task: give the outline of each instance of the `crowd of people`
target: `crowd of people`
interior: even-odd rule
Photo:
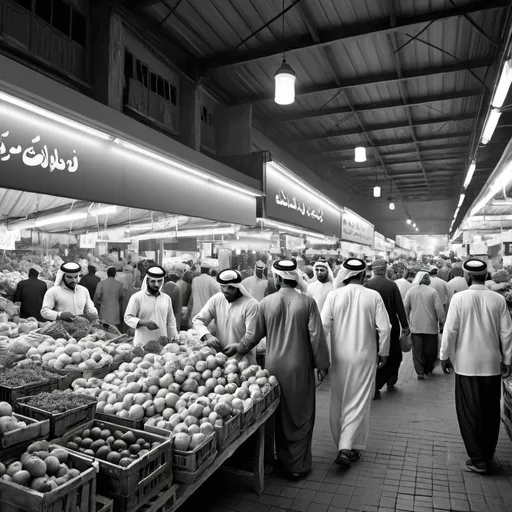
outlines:
[[[126,265],[119,276],[115,268],[108,269],[106,281],[99,281],[93,268],[80,280],[80,265],[71,262],[63,264],[54,287],[43,293],[38,289],[36,301],[22,281],[17,298],[25,315],[36,311],[43,319],[71,321],[77,315],[95,315],[116,326],[133,330],[135,345],[161,337],[176,338],[181,329],[193,328],[205,344],[232,357],[255,362],[255,347],[264,340],[266,344],[265,365],[281,384],[281,400],[276,415],[275,443],[277,458],[276,469],[293,479],[301,479],[312,470],[312,441],[315,418],[316,379],[323,380],[329,373],[331,390],[330,426],[337,449],[335,463],[346,469],[359,459],[366,446],[372,400],[381,398],[380,391],[385,385],[390,392],[396,388],[403,352],[410,343],[417,378],[422,381],[433,372],[439,359],[444,373],[456,372],[456,409],[462,435],[469,457],[467,467],[474,472],[486,472],[492,460],[498,439],[500,411],[500,379],[510,377],[512,358],[512,321],[505,298],[485,286],[488,270],[487,262],[472,258],[464,262],[444,261],[440,263],[401,260],[391,263],[379,258],[371,263],[352,256],[343,261],[307,261],[303,258],[256,262],[253,271],[242,273],[235,269],[212,270],[207,264],[194,266],[193,261],[176,265],[169,271],[151,262],[136,278],[132,265]],[[136,291],[136,280],[141,279],[140,290]]]

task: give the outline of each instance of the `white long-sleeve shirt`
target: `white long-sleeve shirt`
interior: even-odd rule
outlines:
[[[206,305],[202,309],[193,319],[193,326],[200,338],[209,333],[207,326],[214,320],[216,325],[216,336],[223,348],[231,344],[237,344],[239,347],[238,351],[245,354],[247,352],[250,360],[256,362],[254,346],[261,340],[257,338],[260,331],[260,313],[259,304],[255,299],[242,296],[232,303],[228,302],[222,293],[217,293],[207,301]]]
[[[406,295],[404,303],[406,313],[409,319],[409,326],[412,334],[437,334],[439,331],[439,323],[443,323],[445,319],[445,313],[439,296],[435,289],[425,285],[413,285]]]
[[[437,291],[437,292],[442,303],[444,307],[448,302],[448,292],[447,283],[443,280],[435,276],[431,276],[430,279],[431,281],[429,286]]]
[[[398,287],[403,301],[404,301],[406,295],[409,290],[413,285],[407,279],[401,278],[395,281],[394,281],[397,286]]]
[[[198,314],[210,298],[221,291],[220,284],[208,274],[201,274],[193,279],[191,286],[191,297],[190,295],[191,307],[190,318],[192,318]]]
[[[41,312],[41,316],[46,319],[52,321],[57,320],[59,313],[67,311],[74,315],[91,314],[98,314],[97,310],[91,298],[88,290],[81,285],[77,284],[74,290],[69,289],[63,283],[57,286],[54,286],[47,291],[44,297]]]
[[[334,286],[332,281],[328,281],[322,284],[319,280],[308,284],[307,295],[313,298],[317,305],[320,312],[321,313],[325,302],[327,297],[330,292],[334,290]]]
[[[159,293],[156,297],[146,290],[141,290],[133,295],[130,299],[125,313],[124,320],[127,325],[135,330],[134,341],[134,345],[140,344],[150,340],[157,340],[161,336],[165,336],[173,340],[177,335],[176,322],[173,310],[171,298],[166,293]],[[155,330],[150,330],[145,327],[139,327],[139,321],[154,321],[160,327]]]
[[[259,302],[265,297],[268,289],[268,280],[265,278],[260,278],[255,275],[247,278],[242,281],[242,284],[246,289],[251,296]]]
[[[497,375],[501,374],[500,361],[508,365],[512,364],[512,321],[504,298],[483,285],[473,285],[467,290],[456,293],[452,299],[444,329],[440,353],[440,360],[451,359],[456,373],[467,376],[486,376]]]
[[[469,288],[465,278],[461,277],[455,277],[447,283],[448,293],[448,302],[450,303],[454,295],[458,292],[466,290]]]

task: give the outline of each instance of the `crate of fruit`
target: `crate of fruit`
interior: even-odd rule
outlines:
[[[130,497],[140,488],[157,481],[161,483],[161,489],[172,480],[172,447],[170,439],[145,431],[133,430],[114,424],[95,419],[71,430],[54,442],[71,451],[96,460],[99,465],[99,472],[101,476],[98,483],[98,490],[104,495],[115,499],[119,497]]]
[[[2,408],[0,403],[0,412],[2,412],[0,419],[0,449],[3,450],[26,444],[37,439],[47,439],[50,427],[49,420],[37,420],[14,413],[7,415],[3,414]]]
[[[90,512],[96,510],[96,471],[91,461],[61,449],[56,452],[52,450],[49,454],[45,450],[28,452],[33,446],[37,446],[41,443],[47,443],[43,447],[48,450],[48,442],[40,441],[28,447],[27,453],[20,449],[17,455],[2,459],[0,469],[4,474],[0,480],[0,512]]]
[[[80,378],[87,380],[91,378],[96,378],[100,379],[113,372],[118,369],[121,363],[116,362],[100,368],[81,371],[77,369],[73,369],[69,368],[59,369],[44,365],[42,367],[43,369],[60,375],[64,377],[68,388],[71,384],[71,383]]]
[[[113,512],[113,500],[109,498],[100,495],[96,495],[96,512]]]
[[[222,426],[215,425],[215,430],[217,438],[217,446],[219,451],[223,451],[232,441],[238,437],[241,431],[241,423],[242,415],[240,412],[236,412],[232,417],[223,422]]]
[[[144,430],[144,420],[132,420],[128,418],[124,418],[119,416],[115,414],[109,414],[97,412],[95,414],[95,418],[99,420],[111,423],[131,429],[136,430]]]
[[[44,370],[39,366],[31,365],[8,368],[0,368],[0,401],[5,401],[15,406],[18,399],[36,394],[42,392],[50,392],[54,390],[63,388],[65,384],[66,376],[60,375],[52,370]]]
[[[54,391],[51,393],[41,393],[37,395],[26,397],[18,400],[17,409],[25,416],[38,420],[48,419],[50,423],[50,438],[59,437],[65,434],[69,429],[88,421],[94,419],[96,401],[92,396],[66,391]]]
[[[176,502],[176,494],[179,486],[175,484],[168,487],[162,491],[156,496],[147,503],[140,508],[139,512],[169,512],[174,506]]]
[[[266,398],[262,397],[261,398],[254,400],[254,404],[253,406],[254,410],[255,418],[259,418],[262,415],[266,408],[265,405],[265,399]]]
[[[265,405],[265,409],[268,409],[273,402],[279,398],[280,394],[280,388],[278,383],[277,382],[273,385],[272,385],[270,390],[265,396],[264,394]]]
[[[256,419],[255,414],[255,412],[254,403],[247,408],[244,408],[244,410],[241,414],[241,430],[242,432],[246,430],[255,420]]]

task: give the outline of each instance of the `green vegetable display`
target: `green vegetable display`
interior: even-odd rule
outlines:
[[[86,405],[92,402],[96,402],[95,398],[87,395],[73,392],[69,390],[65,391],[60,391],[56,390],[51,393],[45,392],[32,396],[28,397],[24,404],[31,406],[56,414],[60,413]]]

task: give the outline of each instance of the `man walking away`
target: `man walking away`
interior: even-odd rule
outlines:
[[[436,290],[430,287],[430,277],[427,271],[419,271],[416,276],[412,287],[407,293],[404,304],[409,321],[411,333],[414,366],[419,380],[423,380],[425,375],[432,374],[437,356],[437,349],[438,345],[437,338],[440,324],[442,325],[445,319],[445,312]]]
[[[395,283],[397,286],[399,290],[402,300],[403,302],[405,299],[405,297],[407,293],[412,286],[412,284],[408,279],[409,274],[409,270],[405,265],[403,269],[402,277],[396,280]]]
[[[438,294],[442,304],[446,311],[447,306],[448,302],[448,292],[447,283],[443,280],[438,277],[437,278],[438,270],[439,269],[435,268],[430,271],[430,287],[436,290]]]
[[[377,260],[372,264],[372,268],[374,277],[367,282],[366,288],[377,291],[381,296],[389,316],[391,324],[391,332],[389,356],[386,365],[377,370],[375,399],[381,399],[380,390],[386,383],[388,390],[393,390],[398,379],[399,370],[402,360],[402,352],[400,344],[400,325],[403,331],[402,336],[409,336],[409,330],[407,318],[401,295],[395,282],[386,278],[387,264],[386,260]]]
[[[166,294],[172,299],[173,310],[176,322],[176,329],[178,333],[181,329],[182,303],[181,293],[180,289],[176,283],[172,279],[164,284],[163,291]],[[176,280],[178,280],[178,276],[176,274]]]
[[[315,301],[306,295],[297,293],[295,289],[302,278],[297,270],[296,260],[281,260],[273,262],[273,272],[278,291],[264,298],[259,305],[263,317],[262,336],[266,336],[266,368],[278,379],[281,389],[281,398],[276,414],[275,439],[278,462],[280,469],[293,479],[298,479],[310,473],[312,468],[312,440],[315,417],[316,390],[314,368],[318,369],[319,379],[322,379],[329,366],[329,357],[319,312]]]
[[[388,357],[391,328],[389,317],[381,296],[375,291],[362,286],[365,277],[366,263],[362,260],[352,258],[346,261],[337,276],[335,286],[345,285],[328,295],[322,311],[322,321],[325,334],[331,336],[331,351],[332,355],[330,425],[332,434],[339,451],[335,463],[347,468],[360,457],[360,451],[365,450],[369,429],[369,418],[371,403],[373,397],[377,367],[385,365]]]
[[[447,285],[448,291],[448,304],[449,306],[454,295],[458,292],[463,291],[468,289],[468,285],[466,280],[463,276],[462,263],[458,262],[454,262],[452,266],[452,272],[453,278],[449,281]]]
[[[97,285],[101,281],[99,277],[95,275],[96,273],[96,267],[91,265],[88,268],[88,274],[82,277],[79,284],[87,289],[89,293],[91,301],[94,297]]]
[[[452,357],[455,374],[455,395],[456,409],[459,426],[469,459],[466,464],[469,469],[478,473],[485,473],[493,459],[499,435],[500,419],[501,377],[507,378],[511,375],[512,353],[512,321],[504,298],[486,287],[484,283],[487,270],[486,262],[476,259],[470,259],[464,263],[464,269],[470,276],[470,289],[459,292],[453,297],[444,330],[440,355],[443,371],[448,374]]]
[[[438,277],[442,280],[446,282],[449,282],[452,278],[453,277],[452,272],[452,265],[450,261],[449,260],[445,260],[444,262],[444,266],[438,270]]]
[[[214,278],[209,275],[211,267],[207,264],[203,264],[201,267],[201,274],[193,279],[191,286],[191,293],[188,305],[189,314],[188,317],[191,320],[200,312],[210,298],[221,291],[221,288]]]
[[[265,264],[261,261],[257,261],[255,265],[255,275],[248,277],[241,282],[250,295],[259,302],[265,297],[268,291],[268,280],[264,277]]]
[[[94,302],[97,309],[102,320],[115,326],[118,330],[122,329],[122,304],[124,293],[124,288],[122,283],[115,279],[117,271],[114,267],[107,268],[107,279],[98,284],[94,297]]]

